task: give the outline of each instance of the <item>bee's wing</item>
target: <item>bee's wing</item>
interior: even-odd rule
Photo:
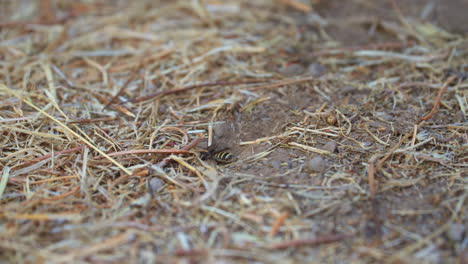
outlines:
[[[216,153],[223,152],[229,149],[229,147],[224,147],[226,148],[219,149],[214,152]]]

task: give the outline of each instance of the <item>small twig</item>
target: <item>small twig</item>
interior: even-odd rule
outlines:
[[[60,220],[75,221],[79,221],[84,217],[79,213],[67,211],[65,212],[45,213],[33,213],[29,214],[25,213],[19,213],[4,211],[6,212],[0,212],[0,219],[3,218],[19,220],[45,221],[55,221]]]
[[[31,101],[22,97],[22,96],[15,91],[8,87],[4,85],[0,85],[2,89],[13,95],[39,112],[50,119],[57,123],[66,131],[70,134],[90,147],[109,160],[120,169],[126,173],[126,174],[131,175],[132,173],[121,164],[109,156],[91,142],[70,128],[65,124],[53,116],[49,114],[42,109],[37,106]]]
[[[110,186],[114,186],[126,180],[132,176],[145,176],[149,174],[153,169],[150,167],[154,166],[158,166],[161,168],[165,167],[172,159],[172,157],[166,157],[166,158],[162,160],[162,161],[155,165],[151,165],[141,171],[139,171],[131,175],[124,175],[118,178],[111,183]],[[182,154],[184,153],[188,153],[188,151],[196,146],[200,142],[202,138],[201,137],[197,137],[191,142],[180,150],[174,150],[177,152]],[[165,150],[157,150],[155,151],[159,151],[155,153],[161,153],[161,151],[163,151],[162,153],[176,153],[174,152],[164,152]],[[115,152],[121,155],[122,155],[122,152]],[[149,151],[147,150],[138,150],[141,151]],[[168,150],[171,151],[175,151],[173,150]],[[128,155],[128,150],[127,153]]]
[[[368,177],[370,194],[370,198],[373,199],[375,196],[377,189],[375,181],[375,175],[376,171],[375,164],[377,160],[381,155],[380,154],[376,154],[371,157],[368,162],[369,163],[368,172]]]
[[[72,175],[68,176],[65,176],[57,177],[41,180],[36,181],[28,183],[31,185],[40,184],[48,182],[60,181],[70,179],[75,179],[80,177],[77,175]]]
[[[167,157],[160,162],[154,165],[150,165],[146,167],[146,168],[131,175],[124,175],[118,178],[111,183],[110,186],[114,186],[126,180],[132,176],[145,176],[149,174],[150,174],[150,172],[154,170],[152,167],[157,165],[160,169],[161,168],[165,167],[171,160],[172,162],[172,157]],[[180,150],[180,151],[187,152],[198,145],[202,138],[198,136],[197,136],[194,140]],[[177,182],[171,181],[174,183],[178,185],[180,185],[186,188],[186,186]]]
[[[187,249],[189,250],[183,249],[177,249],[179,250],[175,250],[174,255],[181,257],[196,257],[203,256],[207,255],[207,250],[205,249]]]
[[[370,50],[391,49],[397,49],[412,45],[414,43],[408,42],[409,43],[399,42],[386,42],[384,43],[379,43],[360,46],[351,47],[337,48],[331,48],[323,49],[310,53],[311,56],[316,57],[331,54],[339,54],[343,53],[356,51],[361,50]]]
[[[84,145],[82,145],[77,147],[69,149],[56,152],[45,155],[28,161],[26,161],[21,165],[28,165],[37,162],[47,159],[51,157],[58,156],[58,155],[70,153],[78,151],[82,149],[83,149]]]
[[[296,84],[309,81],[316,79],[315,77],[305,77],[307,78],[297,79],[288,79],[280,81],[275,83],[271,83],[254,87],[248,90],[254,91],[270,88],[275,88],[288,85]]]
[[[425,40],[417,34],[417,33],[413,26],[406,20],[402,11],[398,4],[395,0],[391,0],[391,3],[394,10],[398,18],[403,25],[407,27],[407,28],[413,35],[415,37],[420,41],[427,44]]]
[[[60,200],[67,197],[72,195],[76,193],[80,190],[80,186],[79,185],[77,186],[68,192],[58,195],[55,196],[50,198],[44,198],[39,201],[44,201],[46,202],[51,201],[55,201]]]
[[[428,114],[421,118],[419,122],[418,121],[418,125],[423,121],[430,119],[439,107],[440,106],[442,94],[444,93],[448,86],[456,77],[457,76],[452,76],[448,78],[448,79],[440,88],[435,100],[434,105],[432,109]]]
[[[418,125],[414,125],[413,132],[413,137],[411,143],[412,148],[415,144],[417,137]]]
[[[78,258],[84,258],[90,255],[113,248],[116,248],[120,246],[133,240],[136,236],[131,231],[127,231],[127,232],[116,235],[112,237],[106,238],[105,240],[91,244],[86,247],[75,250],[67,254],[60,256],[58,256],[56,260],[61,263],[72,262]]]
[[[148,100],[157,98],[171,94],[174,94],[187,91],[190,90],[204,87],[221,86],[230,86],[235,85],[250,84],[262,82],[264,81],[255,80],[251,80],[253,81],[239,81],[233,82],[221,81],[206,83],[191,85],[181,88],[174,89],[166,91],[163,91],[136,98],[130,99],[123,103],[129,102],[132,103],[137,103]]]
[[[366,132],[375,140],[379,143],[386,146],[389,146],[389,144],[383,141],[371,132],[368,127],[368,123],[365,127]]]
[[[117,120],[117,117],[103,117],[101,118],[85,119],[81,119],[71,120],[66,123],[70,124],[86,124],[100,122],[104,122]]]
[[[404,148],[400,149],[397,149],[393,152],[396,153],[400,153],[404,152],[409,151],[425,144],[433,140],[435,138],[431,137],[417,144],[409,146],[409,147]]]
[[[119,90],[116,95],[111,98],[108,103],[104,106],[102,110],[104,110],[108,108],[121,94],[123,94],[126,89],[130,83],[138,77],[138,71],[142,65],[142,62],[140,62],[138,66],[135,70],[131,77],[129,78]]]
[[[312,239],[300,239],[281,242],[274,244],[270,245],[269,248],[274,249],[285,249],[290,247],[309,246],[315,246],[317,245],[331,243],[343,240],[344,239],[351,237],[351,235],[339,234],[329,234],[331,235],[326,235],[322,236]]]
[[[174,154],[183,154],[188,153],[190,152],[186,150],[170,149],[140,149],[136,150],[131,150],[108,153],[108,156],[112,157],[114,156],[118,156],[134,154],[142,154],[155,153]]]
[[[195,147],[199,144],[203,137],[197,136],[194,140],[181,149],[181,150],[186,151],[188,151]],[[167,157],[157,164],[155,165],[161,168],[165,167],[172,159],[172,157]]]
[[[390,149],[387,154],[377,162],[377,170],[380,170],[382,167],[384,163],[390,156],[394,154],[394,153],[403,142],[409,138],[412,134],[411,132],[407,132],[404,137],[396,144]]]
[[[333,156],[334,155],[330,152],[326,150],[315,148],[310,146],[304,145],[294,142],[290,142],[289,145],[301,148],[305,150],[313,152],[319,154],[325,155],[329,155]]]
[[[208,142],[207,146],[210,147],[211,147],[213,139],[213,125],[211,121],[210,124],[208,126]]]
[[[280,228],[284,223],[287,217],[288,217],[288,213],[287,212],[283,212],[285,213],[280,214],[277,218],[273,224],[269,234],[271,235],[269,236],[275,236],[278,232]]]
[[[282,3],[296,10],[301,11],[305,13],[308,13],[312,11],[313,9],[311,6],[300,1],[294,0],[281,0]]]

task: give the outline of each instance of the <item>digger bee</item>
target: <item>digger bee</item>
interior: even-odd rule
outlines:
[[[223,163],[225,164],[232,163],[238,160],[237,156],[231,153],[226,151],[227,148],[217,151],[216,151],[214,147],[210,147],[207,151],[201,154],[201,159],[203,160],[212,159],[219,163]]]
[[[214,153],[213,158],[216,161],[220,163],[230,163],[234,162],[238,160],[237,156],[229,152],[223,151],[218,152]]]
[[[225,150],[230,149],[228,148],[221,149],[217,147],[220,139],[221,140],[225,143],[220,144],[226,144],[226,140],[228,141],[232,138],[229,134],[229,129],[225,126],[219,126],[215,127],[209,127],[209,132],[211,128],[212,130],[213,139],[212,143],[208,138],[208,149],[199,156],[203,160],[211,159],[216,161],[218,163],[229,164],[237,161],[238,157],[234,154]]]

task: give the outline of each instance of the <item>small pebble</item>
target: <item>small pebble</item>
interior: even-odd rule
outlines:
[[[353,86],[347,85],[348,86],[344,86],[341,90],[341,93],[346,94],[352,93],[353,92],[357,90],[358,89]]]
[[[304,167],[305,171],[308,172],[321,172],[325,170],[327,166],[327,162],[320,156],[317,156],[305,162]]]
[[[242,171],[243,170],[247,170],[253,167],[252,166],[251,164],[245,164],[241,166]]]
[[[306,18],[307,23],[311,25],[321,26],[323,27],[328,25],[329,24],[327,20],[323,18],[318,14],[316,12],[312,12],[308,14]]]
[[[318,63],[313,63],[308,66],[308,73],[312,75],[314,77],[319,77],[325,74],[326,70],[326,69],[322,64]]]
[[[148,187],[148,192],[152,195],[150,196],[154,196],[159,189],[164,185],[164,183],[161,179],[155,178],[151,178],[153,179],[149,180],[147,187]]]
[[[160,105],[158,111],[160,114],[166,114],[167,112],[167,106],[165,105]]]
[[[282,164],[278,161],[274,160],[275,161],[271,161],[271,166],[275,169],[279,169],[281,165]]]
[[[451,223],[447,231],[447,235],[450,240],[455,241],[459,241],[463,240],[465,231],[465,227],[463,224],[455,223]]]
[[[305,70],[303,66],[300,64],[295,63],[281,68],[279,71],[284,75],[288,77],[291,77],[303,74]]]
[[[298,53],[297,47],[292,46],[284,48],[284,50],[285,52],[290,54],[294,54]]]
[[[333,126],[337,123],[337,119],[335,115],[333,114],[331,114],[327,116],[326,121],[328,124]]]
[[[336,151],[337,147],[337,143],[333,141],[329,141],[331,142],[327,142],[322,148],[322,149],[331,152],[329,153],[334,153]]]

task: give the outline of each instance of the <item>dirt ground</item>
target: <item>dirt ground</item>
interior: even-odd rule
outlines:
[[[216,1],[52,1],[9,1],[0,12],[0,157],[0,262],[11,263],[435,263],[468,263],[467,169],[468,21],[468,0],[398,0],[392,1],[340,0]],[[221,150],[231,153],[238,160],[229,164],[216,161],[215,153]]]

